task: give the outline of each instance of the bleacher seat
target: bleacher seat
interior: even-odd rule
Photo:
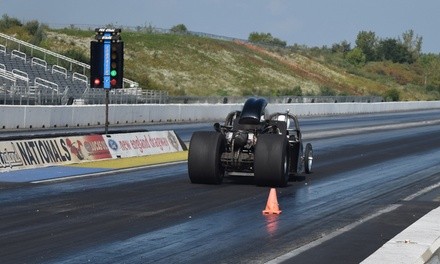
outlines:
[[[75,68],[80,69],[81,73],[69,70],[59,65],[51,65],[46,61],[37,57],[30,57],[21,51],[15,50],[7,50],[5,46],[0,44],[0,104],[17,103],[15,100],[19,99],[19,104],[25,103],[26,104],[49,104],[72,103],[72,98],[82,102],[94,104],[100,104],[104,103],[105,93],[105,89],[94,89],[90,88],[88,78],[84,74],[90,69],[89,65],[70,59],[66,57],[32,45],[19,40],[4,34],[0,32],[0,37],[19,44],[27,48],[35,49],[58,59],[65,63],[70,63],[70,69]],[[166,101],[168,96],[167,92],[163,91],[149,91],[149,93],[143,91],[138,87],[138,83],[124,78],[124,84],[128,84],[129,88],[112,90],[111,93],[110,103],[162,103]],[[11,96],[11,94],[18,94],[18,97]],[[137,90],[134,94],[132,87]],[[10,102],[7,102],[8,95]]]
[[[12,73],[16,78],[13,80],[0,76],[0,84],[3,88],[9,86],[36,86],[45,93],[55,93],[64,96],[68,101],[68,98],[80,99],[84,93],[87,87],[87,83],[73,78],[73,73],[60,66],[57,66],[55,71],[51,71],[52,67],[43,60],[41,59],[33,60],[20,55],[20,52],[16,51],[7,52],[0,48],[0,64],[5,66],[3,70],[1,66],[0,70]]]

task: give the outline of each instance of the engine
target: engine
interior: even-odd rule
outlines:
[[[221,160],[222,164],[227,171],[232,170],[249,171],[251,173],[254,159],[254,147],[256,143],[256,138],[254,133],[243,131],[237,131],[235,132],[226,132],[226,138],[227,146],[226,151],[222,153]]]
[[[226,151],[222,153],[221,161],[227,172],[228,171],[236,170],[234,171],[253,172],[254,155],[254,148],[257,141],[257,134],[262,132],[264,128],[265,122],[264,118],[265,114],[265,108],[267,105],[267,101],[261,98],[259,99],[252,98],[247,100],[241,112],[237,111],[230,114],[227,118],[225,124],[227,124],[221,131],[225,136],[226,142],[227,144]],[[216,126],[217,130],[220,126]]]

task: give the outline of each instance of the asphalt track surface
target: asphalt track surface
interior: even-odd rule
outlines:
[[[254,186],[252,178],[228,178],[219,186],[189,184],[186,162],[120,171],[104,168],[104,174],[66,180],[35,183],[25,182],[0,182],[0,263],[267,263],[359,263],[395,235],[440,204],[440,110],[402,113],[329,117],[299,118],[305,141],[314,145],[314,173],[291,181],[288,187],[276,189],[282,215],[262,215],[270,188]],[[210,130],[210,124],[151,126],[150,130],[174,128],[184,141],[188,141],[193,130]]]

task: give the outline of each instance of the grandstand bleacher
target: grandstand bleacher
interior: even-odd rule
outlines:
[[[60,65],[55,64],[51,65],[44,59],[34,56],[29,56],[28,54],[17,49],[8,50],[6,45],[0,44],[0,104],[6,104],[53,105],[78,103],[79,104],[101,104],[105,103],[105,93],[104,89],[100,89],[90,88],[88,78],[86,75],[66,68]],[[168,93],[161,91],[143,91],[136,82],[124,78],[124,83],[128,84],[129,88],[115,89],[111,90],[110,103],[116,104],[149,103],[165,103],[168,99]],[[73,70],[72,65],[82,67],[84,73],[90,68],[90,66],[22,41],[13,38],[4,34],[0,33],[0,37],[10,42],[15,42],[19,43],[18,47],[23,46],[29,47],[50,55],[69,62]]]

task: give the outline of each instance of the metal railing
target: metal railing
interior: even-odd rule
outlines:
[[[269,103],[274,104],[302,103],[353,103],[355,102],[364,103],[383,102],[383,98],[379,96],[280,96],[278,97],[265,97]],[[225,104],[244,103],[250,96],[246,97],[230,96],[197,97],[185,96],[179,96],[175,97],[170,97],[168,103],[193,104]]]
[[[63,75],[66,79],[68,78],[67,75],[67,69],[63,67],[57,65],[53,65],[52,68],[51,73],[53,74],[55,73]]]
[[[105,92],[103,89],[92,89],[88,88],[88,79],[87,74],[90,68],[87,64],[71,59],[67,57],[0,33],[0,38],[5,40],[5,45],[0,44],[0,51],[6,55],[7,47],[11,47],[15,48],[11,52],[11,57],[21,59],[26,62],[28,54],[31,58],[31,66],[35,65],[44,67],[47,71],[49,55],[55,59],[55,63],[51,67],[51,72],[63,75],[67,79],[68,69],[60,65],[60,62],[69,63],[68,67],[72,73],[72,80],[85,83],[86,89],[84,93],[78,101],[87,104],[104,104]],[[62,93],[57,84],[37,77],[34,81],[35,85],[31,85],[26,73],[15,69],[11,72],[7,71],[5,66],[0,69],[0,104],[28,104],[32,105],[37,104],[65,104],[74,101],[73,98],[68,98],[68,86]],[[143,91],[139,86],[137,82],[124,78],[124,86],[131,88],[117,89],[111,91],[110,103],[117,104],[165,103],[168,101],[168,93],[164,91]],[[26,81],[25,86],[18,85],[17,80]],[[37,52],[41,53],[43,58],[33,57]],[[81,68],[80,73],[72,70],[79,67]]]
[[[17,86],[15,85],[7,87],[0,85],[0,104],[7,105],[58,105],[62,104],[63,94],[51,89],[46,89],[45,87],[33,86]]]
[[[70,58],[60,54],[51,51],[37,46],[23,41],[2,33],[0,33],[0,39],[3,39],[5,42],[4,47],[6,48],[13,43],[17,50],[13,54],[14,57],[18,57],[26,60],[26,53],[20,50],[29,49],[30,56],[34,57],[37,51],[41,53],[43,57],[41,60],[48,61],[48,56],[54,57],[54,64],[56,65],[67,64],[69,71],[73,72],[77,69],[80,69],[80,74],[87,76],[90,70],[90,65]],[[139,84],[137,82],[124,78],[123,81],[128,84],[128,87],[139,87]]]
[[[126,88],[122,89],[112,89],[109,94],[109,103],[112,104],[163,104],[168,103],[169,99],[168,92],[163,91],[159,91],[149,90],[145,91],[139,88]],[[83,104],[105,104],[105,90],[100,88],[87,88],[79,101]]]

